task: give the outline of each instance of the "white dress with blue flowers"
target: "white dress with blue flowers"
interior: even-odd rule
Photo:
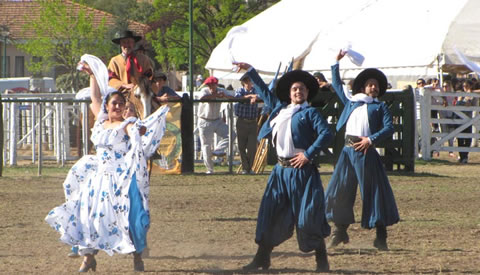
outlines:
[[[71,169],[64,183],[66,202],[50,211],[45,220],[57,231],[61,234],[60,241],[73,246],[77,246],[81,249],[87,248],[103,250],[110,255],[114,253],[128,253],[136,251],[134,244],[129,234],[129,216],[130,204],[129,191],[131,183],[136,183],[141,197],[143,207],[147,214],[149,213],[148,203],[149,189],[148,171],[146,161],[156,150],[165,131],[166,117],[169,108],[165,105],[143,121],[130,118],[121,123],[117,128],[105,129],[106,114],[100,114],[92,130],[91,139],[96,149],[96,156],[88,155],[79,160]],[[133,123],[137,127],[132,127],[132,138],[126,134],[125,128],[128,123]],[[138,130],[142,126],[147,126],[147,133],[140,138]]]

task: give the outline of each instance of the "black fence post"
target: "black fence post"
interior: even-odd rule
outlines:
[[[181,124],[182,150],[182,160],[181,167],[182,173],[194,173],[194,154],[195,150],[194,145],[194,137],[193,130],[194,132],[193,107],[193,99],[190,99],[188,95],[184,94],[182,98]]]

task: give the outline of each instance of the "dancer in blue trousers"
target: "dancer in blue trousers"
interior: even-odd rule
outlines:
[[[362,211],[361,226],[368,229],[376,228],[376,237],[373,245],[380,250],[388,250],[386,226],[393,225],[399,221],[399,215],[392,190],[380,157],[375,148],[375,144],[392,136],[394,131],[391,115],[386,104],[376,99],[385,93],[387,86],[387,80],[385,75],[377,69],[365,69],[354,79],[352,96],[349,92],[344,93],[342,82],[340,78],[338,62],[347,54],[341,50],[337,56],[337,64],[332,66],[332,84],[337,94],[345,106],[337,124],[337,131],[345,126],[345,146],[342,151],[326,191],[326,216],[328,220],[334,222],[335,227],[329,247],[334,247],[340,244],[349,242],[347,231],[348,226],[354,222],[353,207],[357,190],[359,184],[363,202]]]
[[[274,94],[270,92],[267,86],[252,67],[245,63],[237,63],[238,68],[247,70],[247,74],[254,84],[258,95],[272,111],[271,115],[260,131],[258,139],[271,136],[278,156],[278,162],[273,169],[269,178],[261,203],[258,216],[255,241],[258,245],[258,250],[252,262],[244,267],[244,270],[268,269],[270,265],[270,256],[272,249],[291,237],[295,226],[299,248],[303,252],[315,251],[317,271],[324,272],[328,271],[329,267],[324,239],[330,234],[330,228],[325,217],[324,193],[317,166],[312,162],[317,154],[327,146],[333,137],[328,125],[316,108],[311,107],[308,103],[318,91],[318,84],[315,78],[308,72],[297,70],[286,73],[279,80]]]

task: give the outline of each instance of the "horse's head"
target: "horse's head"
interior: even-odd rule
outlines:
[[[136,84],[132,89],[132,93],[137,100],[132,98],[131,101],[135,104],[138,111],[141,119],[146,117],[151,114],[152,110],[152,99],[154,95],[151,85],[151,80],[145,76],[141,76],[138,80]]]

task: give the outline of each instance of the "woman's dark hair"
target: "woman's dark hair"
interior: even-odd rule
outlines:
[[[106,107],[111,98],[115,95],[117,95],[121,97],[123,100],[125,104],[127,101],[125,97],[122,93],[118,91],[115,91],[110,93],[105,97],[105,99],[104,103],[105,102],[103,107],[106,114],[107,112],[108,114]]]

